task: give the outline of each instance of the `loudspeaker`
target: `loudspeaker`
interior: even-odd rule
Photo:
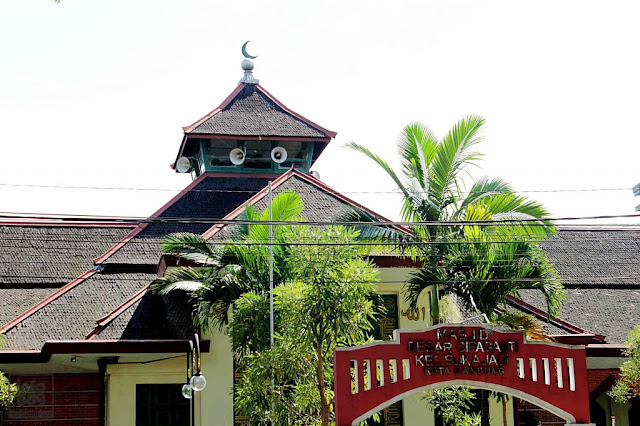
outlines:
[[[176,161],[176,165],[175,166],[177,171],[181,173],[185,173],[189,172],[192,168],[191,160],[189,158],[182,156]]]
[[[274,148],[273,148],[271,152],[271,157],[274,162],[279,164],[285,162],[287,158],[287,150],[282,147],[278,146]]]
[[[229,158],[230,156],[230,161],[235,165],[239,165],[243,163],[244,163],[246,157],[245,154],[244,150],[240,148],[234,148],[230,153]]]

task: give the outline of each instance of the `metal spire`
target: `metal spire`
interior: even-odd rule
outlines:
[[[243,44],[242,49],[242,53],[245,58],[241,64],[242,69],[244,70],[244,74],[242,78],[239,82],[240,85],[242,83],[247,84],[259,84],[259,80],[254,77],[252,71],[254,67],[253,59],[257,58],[258,55],[253,56],[247,53],[246,46],[249,42],[249,40]]]

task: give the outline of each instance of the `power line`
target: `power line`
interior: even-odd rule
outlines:
[[[57,185],[31,184],[18,184],[0,183],[0,187],[32,188],[39,189],[62,189],[95,190],[122,191],[174,192],[236,193],[256,193],[260,190],[211,189],[191,189],[187,190],[183,189],[157,188],[127,187],[111,187],[89,186]],[[632,191],[631,187],[626,187],[622,188],[572,188],[541,190],[518,190],[500,191],[506,193],[545,193],[600,192]],[[402,191],[399,189],[388,191],[332,191],[324,189],[321,191],[330,194],[386,194],[401,195]],[[461,191],[461,194],[471,194],[496,193],[496,191]],[[310,190],[301,189],[295,192],[302,192],[317,193],[318,189]],[[426,194],[429,192],[420,192]]]
[[[636,280],[640,280],[640,274],[633,274],[631,275],[616,277],[604,277],[600,276],[575,278],[560,278],[561,283],[570,282],[596,282],[601,281]],[[103,279],[110,279],[120,281],[124,281],[147,282],[147,279],[141,278],[133,278],[119,277],[119,275],[138,274],[143,274],[139,272],[120,272],[122,273],[104,274],[97,274],[87,278],[87,280],[95,277],[99,277]],[[489,279],[476,279],[464,280],[471,282],[484,282],[488,283],[495,282],[544,282],[546,279],[526,278],[493,278]],[[22,275],[0,275],[0,278],[48,279],[54,279],[75,280],[79,276],[44,276]],[[405,284],[408,280],[379,280],[378,283],[383,284]],[[6,285],[15,285],[20,283],[10,282],[12,283],[0,283],[0,291],[12,288],[10,287],[2,287]],[[442,284],[442,281],[434,280],[424,280],[423,283],[430,284]],[[255,280],[254,282],[261,284],[268,284],[268,280]],[[591,288],[595,284],[585,284],[583,288],[587,289]],[[39,283],[29,283],[33,285]],[[463,280],[454,280],[461,282]],[[154,274],[144,274],[148,275]]]
[[[548,226],[553,225],[557,222],[583,220],[595,220],[633,218],[640,218],[640,213],[619,215],[571,216],[561,217],[505,219],[483,220],[418,221],[399,221],[377,222],[347,221],[264,221],[241,219],[234,219],[195,217],[169,217],[151,216],[146,218],[136,217],[125,217],[78,215],[68,215],[8,212],[0,212],[0,225],[2,225],[2,219],[15,221],[44,220],[56,220],[71,223],[85,223],[89,222],[112,223],[162,223],[227,225],[231,224],[246,225],[281,225],[326,226],[331,225],[354,226],[371,226],[394,227],[430,226],[437,227],[478,225],[483,226],[507,225],[511,226],[525,223],[529,226]]]

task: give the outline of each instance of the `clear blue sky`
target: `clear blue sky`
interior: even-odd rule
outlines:
[[[240,46],[248,39],[251,53],[257,54],[255,74],[263,86],[291,108],[339,134],[315,166],[326,183],[343,192],[392,190],[393,184],[363,157],[340,147],[352,139],[391,159],[395,154],[395,139],[404,124],[418,119],[442,135],[459,117],[477,113],[487,118],[486,141],[480,148],[486,155],[480,173],[502,176],[520,190],[630,188],[640,181],[640,142],[637,130],[640,93],[640,62],[638,51],[640,6],[637,2],[553,1],[525,2],[501,1],[237,1],[63,0],[58,6],[51,0],[1,0],[0,13],[0,184],[28,184],[181,189],[190,179],[169,170],[181,141],[181,129],[214,108],[232,91],[242,75]],[[148,216],[170,198],[172,192],[12,188],[0,186],[0,211]],[[632,213],[640,200],[629,191],[528,194],[544,202],[557,217]],[[389,195],[349,194],[378,212],[396,218],[398,211],[397,199]]]

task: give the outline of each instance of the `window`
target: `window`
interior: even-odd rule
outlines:
[[[190,400],[185,399],[181,394],[182,384],[138,384],[136,387],[136,426],[150,426],[161,425],[170,426],[179,425],[189,426],[190,417]]]

